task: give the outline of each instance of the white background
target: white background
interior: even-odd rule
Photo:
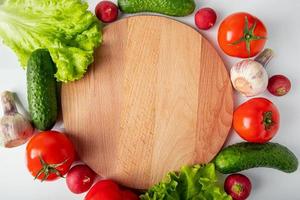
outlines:
[[[300,134],[299,130],[300,116],[300,95],[299,91],[300,79],[300,64],[297,62],[300,57],[300,11],[300,0],[239,0],[200,0],[197,8],[207,6],[214,8],[218,13],[218,21],[214,28],[208,31],[202,32],[214,45],[219,51],[216,41],[217,29],[222,19],[229,14],[238,11],[247,11],[258,17],[264,22],[268,29],[269,33],[269,39],[267,45],[275,51],[276,55],[267,68],[270,75],[277,74],[285,74],[292,80],[292,91],[287,95],[283,97],[274,97],[266,92],[265,96],[273,101],[279,108],[281,115],[281,126],[279,134],[272,140],[288,146],[300,159]],[[0,148],[0,199],[7,200],[17,200],[21,199],[32,200],[54,200],[56,199],[69,200],[84,199],[84,195],[74,195],[68,191],[64,180],[48,183],[41,183],[33,179],[26,169],[24,156],[25,152],[25,145],[12,149]],[[300,200],[300,170],[290,174],[286,174],[282,172],[271,169],[261,169],[253,169],[243,172],[252,180],[253,190],[249,199],[254,200]],[[16,91],[23,104],[27,105],[26,96],[26,92],[25,71],[22,70],[13,52],[0,43],[0,91],[7,90]],[[236,61],[220,52],[228,68]],[[193,15],[177,19],[194,26]],[[234,143],[242,140],[235,133],[231,133],[228,143]],[[92,11],[98,1],[94,0],[89,0],[90,7]],[[236,94],[236,104],[246,100]]]

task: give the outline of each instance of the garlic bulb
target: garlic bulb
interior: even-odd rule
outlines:
[[[249,59],[241,61],[237,63],[232,67],[230,72],[231,80],[232,83],[234,88],[241,93],[246,96],[249,97],[261,94],[262,93],[267,89],[268,83],[268,75],[264,67],[265,67],[272,58],[273,56],[273,51],[270,49],[266,49],[254,60]]]
[[[240,62],[239,62],[232,67],[230,72],[232,84],[235,89],[244,95],[248,97],[257,95],[265,91],[267,87],[268,83],[268,76],[266,71],[263,66],[259,63],[253,60],[244,60]]]
[[[25,143],[33,134],[34,130],[30,122],[22,115],[18,113],[14,100],[13,95],[11,92],[6,91],[1,94],[1,100],[3,108],[4,114],[4,115],[0,120],[0,146],[7,147],[5,148],[10,148],[18,146]]]

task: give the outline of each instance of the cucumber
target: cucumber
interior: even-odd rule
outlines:
[[[56,71],[56,67],[52,60],[49,52],[45,49],[38,49],[32,53],[28,61],[27,70],[27,90],[29,109],[31,119],[35,127],[40,130],[48,130],[52,128],[57,120],[58,110],[57,96],[56,81],[54,75]]]
[[[229,146],[221,151],[215,158],[213,161],[218,171],[225,174],[231,173],[235,173],[244,170],[257,167],[265,167],[277,169],[287,173],[290,173],[296,171],[298,167],[298,160],[296,156],[286,147],[276,143],[272,143],[260,144],[243,142]]]
[[[190,14],[195,10],[195,5],[196,7],[194,0],[118,0],[118,4],[121,11],[125,13],[129,13],[148,12],[152,12],[173,16],[186,16]]]

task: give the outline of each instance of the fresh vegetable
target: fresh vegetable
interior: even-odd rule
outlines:
[[[72,143],[65,134],[55,131],[47,131],[34,135],[27,145],[26,150],[27,167],[31,174],[37,179],[44,181],[46,180],[49,181],[57,179],[59,177],[63,177],[68,171],[75,158],[75,151],[74,147]]]
[[[122,191],[121,192],[122,200],[139,200],[139,197],[134,193],[128,190],[124,190]]]
[[[71,192],[78,194],[88,191],[92,185],[96,177],[96,173],[87,166],[88,165],[80,164],[82,165],[77,165],[71,168],[68,173],[66,177],[66,181],[67,185]]]
[[[95,184],[89,191],[85,197],[85,200],[121,200],[121,192],[119,186],[114,182],[110,180],[102,180]]]
[[[51,58],[50,54],[47,50],[43,49],[38,49],[32,53],[29,59],[27,69],[27,91],[29,107],[31,118],[35,127],[40,130],[48,130],[52,128],[56,122],[58,114],[58,105],[57,100],[56,81],[54,77],[56,68]]]
[[[285,76],[281,75],[273,75],[269,80],[268,87],[267,87],[269,92],[274,95],[277,96],[283,96],[285,95],[290,91],[291,87],[291,83],[289,79]]]
[[[107,1],[100,1],[102,2],[98,3],[95,9],[95,11],[97,18],[103,22],[108,23],[112,22],[116,20],[117,20],[118,16],[118,8],[113,2]]]
[[[198,10],[196,14],[195,15],[195,23],[198,28],[202,30],[207,30],[214,26],[215,23],[217,18],[217,14],[216,13],[213,9],[209,8],[203,8],[199,10]]]
[[[234,113],[233,118],[233,127],[236,132],[244,139],[249,142],[264,143],[272,139],[278,131],[280,123],[280,117],[279,112],[275,105],[270,101],[264,98],[253,98],[244,103],[237,108]]]
[[[249,179],[249,178],[244,175],[240,174],[232,174],[227,177],[224,184],[224,188],[227,193],[235,200],[244,200],[248,198],[250,194],[252,187],[251,183]]]
[[[9,148],[15,147],[24,144],[33,134],[34,129],[31,124],[24,116],[19,113],[18,112],[13,95],[14,94],[8,91],[4,91],[0,96],[3,109],[4,116],[0,119],[0,145],[4,147]]]
[[[214,162],[217,170],[222,173],[226,174],[239,172],[247,169],[259,167],[265,167],[277,169],[287,173],[290,173],[296,171],[298,167],[298,160],[294,154],[286,147],[282,145],[275,143],[267,143],[263,144],[243,142],[229,146],[224,149],[215,157]]]
[[[153,12],[172,16],[186,16],[190,14],[195,10],[195,5],[196,7],[194,0],[118,0],[119,7],[122,12],[127,13],[149,12]]]
[[[111,180],[102,180],[98,182],[97,182],[90,190],[85,197],[85,200],[137,200],[139,199],[136,194],[128,190],[122,190],[119,186],[118,184]]]
[[[160,183],[150,188],[146,194],[141,196],[140,199],[145,200],[184,200],[199,199],[222,200],[229,200],[232,198],[224,192],[217,184],[217,177],[214,164],[211,163],[203,166],[198,165],[191,167],[183,167],[179,173],[172,172],[167,175]]]
[[[241,58],[245,58],[252,57],[256,55],[261,51],[262,51],[265,45],[267,38],[267,30],[264,24],[259,19],[252,15],[248,13],[243,12],[239,12],[228,16],[224,19],[219,28],[218,35],[218,41],[219,45],[224,52],[228,55]]]
[[[25,67],[29,57],[33,51],[40,48],[44,48],[48,49],[54,62],[57,66],[57,70],[55,75],[58,80],[65,82],[77,80],[82,78],[88,67],[93,61],[93,50],[101,43],[101,34],[98,21],[95,16],[93,16],[91,12],[87,11],[89,5],[85,2],[80,0],[5,0],[0,6],[0,38],[2,38],[4,43],[15,51],[23,67]]]
[[[230,71],[231,80],[234,88],[239,92],[248,97],[254,96],[260,94],[266,90],[267,89],[268,81],[268,75],[264,67],[266,66],[266,65],[270,60],[273,56],[273,54],[272,50],[268,49],[267,49],[261,53],[255,60],[249,59],[243,60],[239,62],[234,65],[233,66]]]

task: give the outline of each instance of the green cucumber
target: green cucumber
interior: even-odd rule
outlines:
[[[196,7],[194,0],[118,0],[119,7],[122,12],[127,13],[149,12],[153,12],[167,15],[172,16],[186,16],[190,14],[195,10],[195,5]]]
[[[33,123],[36,128],[40,130],[48,130],[52,128],[57,120],[58,110],[57,96],[56,81],[54,75],[56,71],[56,67],[52,60],[49,52],[45,49],[38,49],[32,53],[28,61],[27,70],[27,91],[29,107],[30,116]]]
[[[272,143],[260,144],[243,142],[229,146],[221,151],[215,158],[213,161],[218,171],[225,174],[239,172],[248,169],[258,167],[265,167],[277,169],[287,173],[290,173],[296,171],[298,167],[298,160],[296,156],[286,147],[276,143]]]

